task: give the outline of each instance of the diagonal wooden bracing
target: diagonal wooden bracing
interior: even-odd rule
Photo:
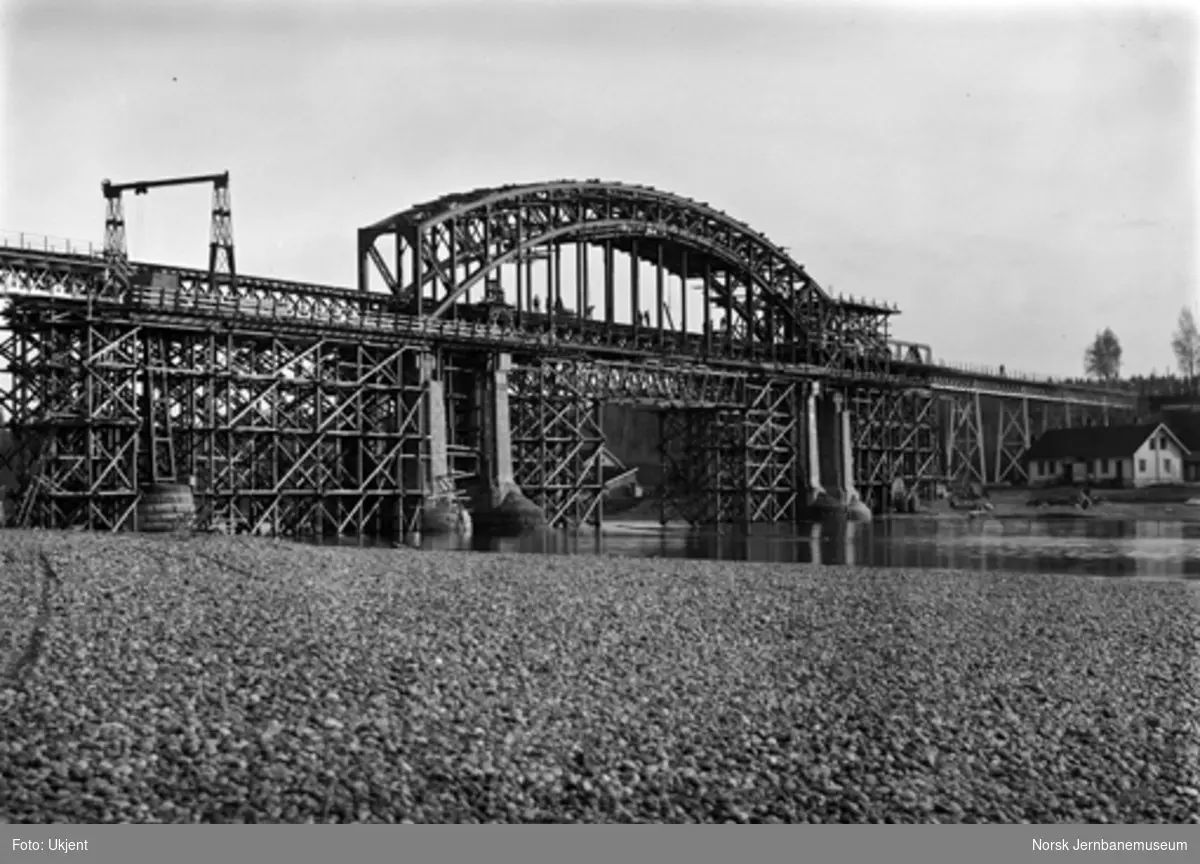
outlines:
[[[595,390],[588,387],[588,373],[571,364],[537,364],[513,369],[509,374],[509,399],[513,457],[514,480],[527,496],[541,507],[551,525],[579,525],[591,518],[599,505],[603,481],[604,436],[601,425],[602,404]]]
[[[392,533],[414,529],[419,517],[429,447],[416,349],[404,345],[308,336],[187,329],[90,319],[83,308],[63,309],[21,307],[9,315],[9,335],[0,342],[0,362],[14,381],[1,397],[19,446],[5,457],[26,475],[41,455],[45,490],[31,514],[33,524],[111,529],[131,528],[141,488],[151,480],[149,454],[167,452],[180,480],[194,483],[199,507],[208,518],[233,529],[264,533]],[[169,466],[160,462],[157,480],[166,479]]]
[[[738,429],[724,431],[721,442],[708,442],[705,468],[727,499],[734,489],[746,495],[745,462],[736,455],[746,444],[736,437],[748,419],[744,410],[747,390],[745,376],[688,364],[648,365],[614,362],[535,362],[518,364],[509,376],[509,398],[515,482],[543,508],[551,525],[579,525],[601,514],[605,442],[600,419],[604,404],[638,404],[669,412],[714,412]],[[769,454],[779,449],[771,431],[779,422],[780,404],[765,397],[756,407],[755,418],[772,418],[758,434],[753,447]],[[769,477],[788,472],[791,458],[783,456],[784,468],[765,463],[753,481],[761,489]],[[775,502],[764,499],[756,505],[763,513],[775,514],[791,507],[789,493],[783,493],[783,502]],[[677,467],[691,470],[681,455]],[[721,504],[724,513],[732,504]]]
[[[89,319],[79,306],[59,306],[52,301],[9,311],[9,335],[0,342],[0,366],[12,377],[10,389],[0,397],[16,445],[7,458],[8,466],[28,484],[36,479],[40,491],[29,513],[31,524],[54,526],[76,525],[104,529],[116,528],[130,518],[136,503],[138,438],[142,427],[139,400],[142,391],[143,349],[138,332]]]
[[[0,458],[27,486],[36,475],[42,491],[30,510],[37,525],[130,528],[154,453],[164,475],[195,482],[200,505],[212,518],[245,530],[275,533],[409,531],[417,525],[433,461],[426,372],[431,367],[444,383],[450,472],[471,471],[479,461],[479,396],[471,383],[493,352],[511,352],[518,364],[509,381],[517,480],[544,503],[555,523],[581,522],[599,510],[602,405],[623,402],[656,408],[662,414],[668,504],[691,522],[781,521],[794,518],[802,471],[798,461],[796,387],[811,379],[851,394],[856,486],[865,493],[899,477],[917,481],[947,473],[979,482],[1021,481],[1023,446],[1045,426],[1113,421],[1134,399],[1095,388],[1022,380],[933,366],[927,347],[887,341],[887,308],[832,300],[783,250],[704,204],[621,184],[554,184],[493,191],[410,211],[364,235],[363,263],[383,277],[386,294],[238,275],[237,287],[199,271],[71,253],[0,247],[0,302],[8,303],[7,326],[0,325],[0,401],[18,439]],[[615,254],[655,269],[630,274],[631,307],[656,314],[616,322],[609,305],[601,320],[580,325],[588,304],[612,292]],[[474,278],[482,288],[501,266],[517,271],[514,314],[471,318],[466,300]],[[684,287],[704,325],[687,331],[664,314],[664,290]],[[591,274],[581,251],[600,251],[607,268]],[[396,256],[383,255],[374,244],[382,232],[395,236]],[[573,324],[548,307],[565,297]],[[536,287],[545,299],[540,316],[531,301]],[[417,315],[401,302],[407,292],[420,308]]]
[[[938,401],[932,391],[912,388],[903,389],[861,388],[851,392],[851,423],[855,454],[855,485],[864,498],[879,507],[888,507],[894,482],[902,479],[906,489],[928,490],[931,484],[943,478],[944,457],[938,445]]]
[[[945,443],[950,476],[959,482],[973,482],[983,484],[1025,484],[1029,480],[1023,454],[1037,437],[1046,430],[1132,421],[1135,415],[1132,403],[1111,406],[1049,395],[1039,398],[1022,393],[958,391],[938,394],[943,401],[943,421],[946,432]]]
[[[413,531],[420,509],[428,452],[422,397],[424,390],[413,350],[400,346],[353,344],[331,339],[263,338],[244,345],[227,333],[223,339],[212,336],[206,348],[212,371],[199,394],[200,415],[191,426],[188,451],[198,483],[215,519],[259,533],[360,533],[369,525],[378,533]]]
[[[800,473],[802,448],[799,427],[801,415],[801,381],[769,380],[750,384],[747,388],[747,408],[742,421],[744,428],[745,520],[752,523],[794,522],[799,514],[803,486]]]
[[[800,429],[802,381],[748,379],[726,397],[732,400],[724,404],[692,402],[660,409],[660,459],[664,480],[664,518],[680,518],[692,524],[739,523],[795,521],[800,515],[803,485]]]
[[[736,412],[713,408],[680,408],[659,412],[660,448],[663,481],[662,498],[664,520],[680,518],[694,525],[742,522],[745,509],[744,488],[744,462],[736,459],[743,427]]]
[[[1023,398],[1015,400],[1005,399],[998,400],[997,415],[997,435],[994,453],[994,471],[991,482],[1020,484],[1028,482],[1028,474],[1022,457],[1032,441],[1030,409],[1029,401]]]
[[[969,482],[984,485],[988,484],[988,479],[981,395],[977,393],[945,393],[942,398],[946,404],[946,436],[945,440],[947,472],[948,477],[959,483]]]

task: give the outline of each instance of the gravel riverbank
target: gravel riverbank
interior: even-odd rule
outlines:
[[[1189,585],[1066,577],[814,568],[705,561],[335,549],[239,538],[169,538],[3,531],[0,542],[0,814],[9,821],[845,821],[1197,821],[1200,598]]]

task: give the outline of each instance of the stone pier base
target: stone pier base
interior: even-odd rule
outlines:
[[[836,488],[832,490],[822,490],[811,496],[807,506],[810,519],[818,520],[831,517],[840,518],[856,522],[871,522],[873,513],[855,490],[841,490]]]
[[[430,535],[451,535],[463,537],[470,537],[473,531],[473,522],[470,512],[462,502],[451,496],[428,496],[424,502],[422,512],[422,533]]]
[[[504,482],[477,487],[471,496],[472,520],[477,533],[495,536],[516,536],[546,527],[547,519],[541,508],[527,497],[515,483]]]

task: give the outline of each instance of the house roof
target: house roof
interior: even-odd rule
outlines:
[[[1025,454],[1027,459],[1072,459],[1121,458],[1130,457],[1152,434],[1161,429],[1173,439],[1186,454],[1189,450],[1165,424],[1155,422],[1120,426],[1095,426],[1048,430],[1035,440]]]
[[[1187,448],[1193,451],[1200,450],[1200,412],[1164,412],[1163,421]]]

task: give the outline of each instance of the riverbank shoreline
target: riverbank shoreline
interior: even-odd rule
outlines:
[[[1095,518],[1136,521],[1171,521],[1200,524],[1200,487],[1192,486],[1161,489],[1093,490],[1102,499],[1086,509],[1071,506],[1053,505],[1045,507],[1031,506],[1030,501],[1055,496],[1065,498],[1071,495],[1070,489],[1053,490],[1022,488],[996,488],[988,490],[989,518],[1018,518],[1036,520],[1071,518]],[[656,499],[648,499],[634,507],[605,517],[605,524],[634,525],[659,525],[661,503]],[[874,520],[937,518],[971,518],[969,509],[954,509],[947,500],[924,503],[918,512],[910,514],[886,512],[874,513]],[[673,517],[666,524],[674,529],[687,524]]]
[[[196,821],[918,821],[1184,821],[1197,811],[1197,600],[1185,585],[1060,577],[734,563],[336,548],[236,537],[162,537],[1,531],[0,546],[4,678],[0,685],[1,758],[11,766],[1,812],[10,822]]]

